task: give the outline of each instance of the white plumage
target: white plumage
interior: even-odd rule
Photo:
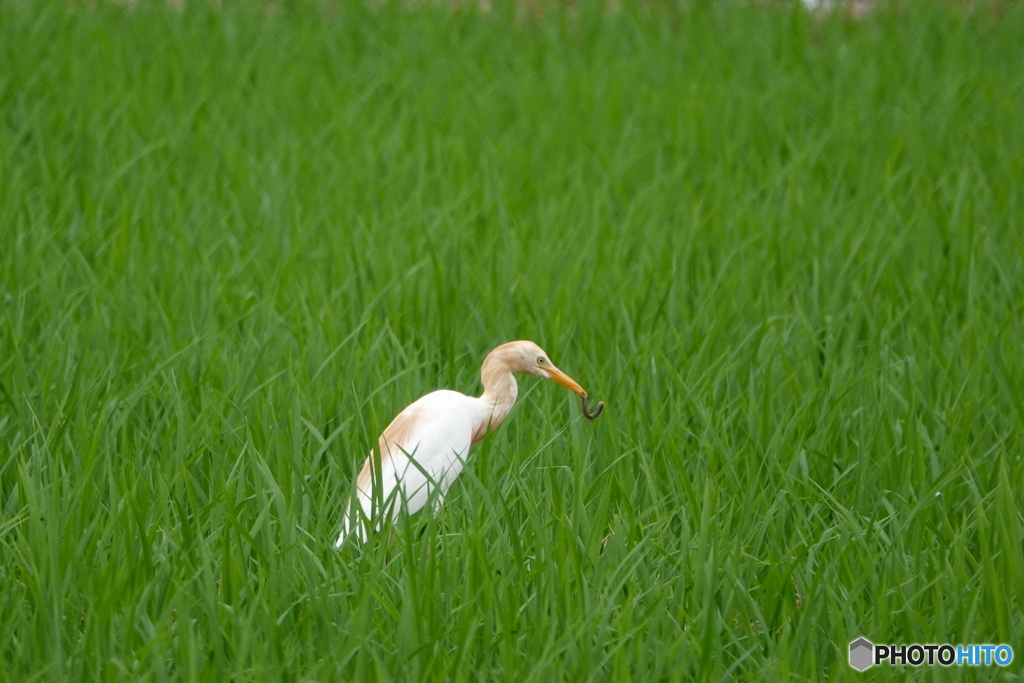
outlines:
[[[411,514],[420,510],[432,496],[438,506],[454,480],[463,469],[471,445],[483,438],[489,428],[496,429],[512,409],[518,393],[514,373],[526,373],[553,380],[581,395],[587,396],[581,386],[554,366],[540,347],[531,341],[515,341],[497,347],[485,359],[481,371],[484,393],[479,397],[471,397],[454,391],[442,390],[425,395],[404,409],[383,432],[379,440],[379,464],[372,450],[355,481],[355,495],[346,512],[336,546],[340,547],[350,534],[365,540],[368,534],[366,521],[388,512],[395,519],[403,507]],[[383,502],[383,511],[376,509]]]

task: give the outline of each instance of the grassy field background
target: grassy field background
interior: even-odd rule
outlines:
[[[846,664],[848,641],[1010,643],[1018,654],[1009,669],[873,669],[871,680],[1019,680],[1024,656],[1024,12],[1022,5],[900,5],[855,22],[840,15],[819,19],[792,7],[697,2],[694,6],[522,12],[500,3],[490,14],[420,5],[190,3],[183,7],[0,1],[0,681],[310,681],[861,680]],[[516,337],[533,339],[608,408],[596,423],[583,420],[574,394],[527,377],[511,420],[477,448],[442,511],[402,521],[393,540],[332,550],[346,487],[379,432],[403,405],[440,386],[478,394],[480,361],[493,346]]]

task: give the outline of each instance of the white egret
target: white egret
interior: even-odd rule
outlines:
[[[513,341],[495,348],[484,360],[481,371],[484,393],[479,397],[471,397],[455,391],[441,390],[425,395],[400,412],[379,437],[379,452],[371,451],[355,480],[355,496],[348,506],[336,546],[340,547],[347,537],[354,533],[363,541],[367,536],[366,521],[381,516],[380,504],[396,519],[402,507],[410,514],[419,511],[431,497],[439,505],[448,489],[463,468],[471,445],[481,440],[489,429],[495,430],[510,412],[517,398],[518,388],[513,373],[525,373],[552,380],[582,396],[584,413],[590,419],[596,418],[604,406],[600,402],[593,413],[588,412],[588,395],[578,383],[553,365],[545,352],[532,341]]]

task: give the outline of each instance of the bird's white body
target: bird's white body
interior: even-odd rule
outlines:
[[[440,504],[444,495],[463,468],[478,424],[486,420],[487,409],[480,400],[454,391],[439,390],[422,397],[402,411],[381,437],[379,446],[382,456],[377,473],[372,451],[357,481],[356,498],[366,519],[372,516],[374,497],[397,512],[403,505],[410,514],[422,509],[432,495],[436,504]],[[353,529],[365,540],[364,525],[352,526],[357,521],[351,513],[346,518],[338,546]]]
[[[485,391],[480,397],[472,397],[453,391],[441,390],[425,395],[404,409],[383,432],[379,440],[379,461],[372,450],[355,481],[355,498],[347,509],[336,545],[340,547],[348,536],[354,534],[364,541],[368,534],[366,522],[384,514],[396,519],[403,508],[410,514],[417,512],[432,498],[438,506],[448,489],[464,467],[471,445],[483,438],[488,430],[496,429],[513,408],[518,392],[513,372],[526,373],[552,379],[580,394],[586,395],[579,385],[551,364],[542,349],[532,342],[520,341],[500,346],[489,354],[483,365],[481,373]]]
[[[435,483],[441,490],[435,495],[438,502],[463,468],[476,426],[483,418],[484,407],[478,399],[454,391],[440,390],[424,396],[402,411],[396,420],[405,420],[412,416],[412,428],[401,443],[381,443],[381,449],[388,453],[388,458],[382,461],[382,492],[384,501],[388,499],[400,481],[407,508],[412,513],[425,505]],[[369,512],[369,500],[365,500],[364,511]]]

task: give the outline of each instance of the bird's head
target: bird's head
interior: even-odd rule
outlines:
[[[506,356],[509,368],[514,372],[529,374],[551,380],[582,396],[586,396],[586,391],[574,380],[556,367],[550,360],[546,352],[533,342],[529,341],[517,341],[505,345],[498,349],[507,348],[508,355]]]

